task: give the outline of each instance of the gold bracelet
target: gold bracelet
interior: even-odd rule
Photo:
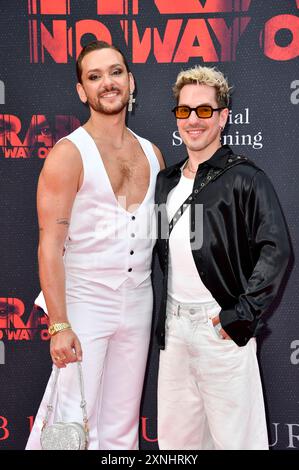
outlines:
[[[56,335],[57,333],[66,329],[71,329],[71,327],[70,323],[64,322],[60,323],[54,323],[48,327],[48,333],[52,336]]]

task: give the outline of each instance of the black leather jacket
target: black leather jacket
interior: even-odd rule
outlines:
[[[190,240],[193,258],[201,280],[221,307],[220,320],[223,328],[239,346],[245,345],[249,339],[260,331],[262,325],[261,316],[268,310],[274,299],[280,286],[290,259],[291,250],[287,228],[277,196],[271,183],[263,171],[252,162],[244,157],[236,156],[228,146],[223,146],[207,161],[199,165],[192,190],[197,189],[196,199],[191,202]],[[167,293],[168,261],[168,241],[165,235],[165,223],[168,227],[167,214],[162,210],[158,217],[158,238],[156,247],[164,276],[162,298],[156,331],[160,349],[165,348],[165,324]],[[156,203],[158,207],[166,203],[168,194],[178,183],[181,175],[181,167],[186,159],[158,173],[156,188]],[[193,243],[197,233],[195,217],[195,204],[202,204],[203,212],[202,243],[200,247]],[[208,173],[213,176],[203,184]]]

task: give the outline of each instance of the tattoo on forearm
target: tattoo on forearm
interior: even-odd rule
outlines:
[[[58,218],[60,219],[56,219],[56,223],[58,224],[65,225],[69,226],[69,220],[66,218]]]

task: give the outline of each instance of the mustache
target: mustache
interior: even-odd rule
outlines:
[[[99,95],[103,93],[105,93],[115,91],[119,91],[119,90],[116,86],[112,85],[110,86],[106,86],[100,91]]]

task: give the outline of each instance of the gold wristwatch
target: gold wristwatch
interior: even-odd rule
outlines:
[[[56,335],[57,333],[66,329],[71,329],[71,327],[70,323],[64,322],[60,323],[54,323],[48,327],[48,333],[52,336]]]

